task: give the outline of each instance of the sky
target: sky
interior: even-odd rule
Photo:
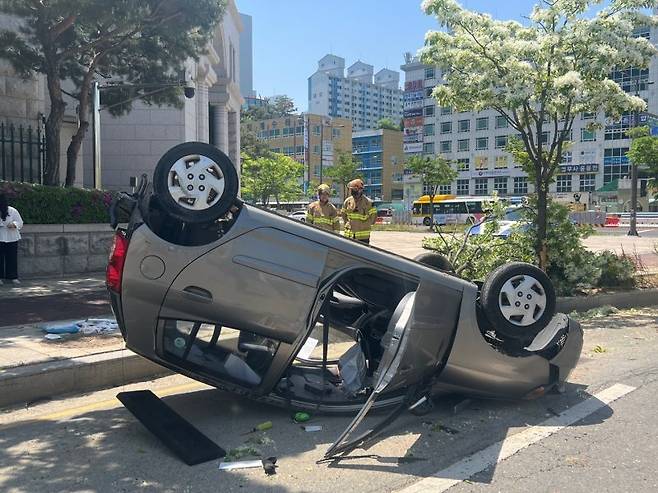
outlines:
[[[374,66],[375,73],[383,67],[399,71],[405,52],[415,52],[422,47],[425,33],[438,27],[436,20],[420,11],[420,0],[235,0],[239,11],[253,17],[253,54],[254,90],[263,97],[285,94],[295,99],[298,110],[307,111],[307,78],[317,70],[317,61],[326,54],[330,53],[346,58],[346,68],[359,59]],[[520,20],[530,12],[536,0],[462,0],[461,4],[468,9],[490,13],[494,18]],[[405,80],[401,72],[401,84]]]

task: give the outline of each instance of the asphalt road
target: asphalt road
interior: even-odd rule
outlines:
[[[374,454],[370,457],[317,465],[316,461],[352,418],[315,416],[311,423],[324,426],[320,433],[306,433],[290,419],[292,411],[259,404],[205,386],[179,376],[69,398],[0,413],[0,492],[54,492],[65,491],[104,492],[131,491],[200,492],[332,492],[340,491],[379,492],[399,491],[422,483],[424,479],[500,441],[537,429],[537,425],[557,414],[569,413],[580,403],[620,383],[635,389],[594,413],[562,429],[449,489],[456,492],[658,491],[658,429],[655,425],[658,389],[658,333],[656,329],[658,309],[646,309],[586,322],[584,353],[563,394],[551,394],[537,400],[516,402],[474,401],[455,416],[452,407],[462,399],[458,396],[437,400],[435,410],[421,418],[405,414],[389,428],[382,441],[366,452],[358,451],[352,455]],[[113,398],[118,391],[150,387],[197,428],[228,450],[245,444],[250,437],[262,443],[253,445],[265,456],[277,455],[279,467],[276,476],[266,476],[262,469],[218,471],[219,460],[188,468],[175,458]],[[248,436],[240,435],[265,420],[271,420],[275,426],[265,433]]]

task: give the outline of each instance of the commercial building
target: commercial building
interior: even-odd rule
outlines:
[[[457,112],[450,108],[439,106],[431,94],[434,87],[442,83],[441,72],[436,68],[422,64],[415,56],[407,55],[401,68],[405,74],[404,96],[404,147],[407,156],[417,154],[442,155],[454,162],[458,173],[457,180],[450,185],[441,188],[440,193],[463,195],[491,195],[494,191],[501,195],[524,195],[534,190],[526,174],[505,150],[508,140],[516,134],[505,119],[493,110],[477,112]],[[551,185],[550,192],[563,198],[578,193],[590,200],[589,207],[602,206],[594,192],[604,187],[615,188],[615,183],[631,174],[627,154],[630,144],[626,131],[634,125],[633,116],[629,114],[615,121],[600,112],[578,114],[573,126],[571,138],[572,145],[564,155],[556,181]],[[640,124],[651,123],[658,110],[658,85],[650,83],[658,77],[658,59],[654,58],[647,70],[632,68],[616,71],[609,75],[627,92],[637,93],[648,102],[648,113],[640,115]],[[607,192],[605,206],[609,210],[628,209],[628,202]],[[656,28],[648,28],[636,33],[656,43],[658,32]],[[550,140],[553,123],[546,122],[543,139]],[[600,128],[592,128],[593,123],[598,124]]]
[[[256,93],[253,88],[253,23],[252,16],[240,12],[240,20],[242,24],[242,29],[239,38],[239,60],[240,74],[239,78],[241,95],[246,99],[256,97]]]
[[[324,173],[329,167],[333,166],[339,152],[352,153],[352,121],[345,118],[331,118],[320,115],[306,113],[299,115],[289,115],[284,117],[245,123],[245,131],[255,132],[259,139],[267,143],[271,150],[291,157],[304,165],[304,171],[303,182],[306,187],[308,183],[317,183],[321,181],[332,185],[335,190],[334,196],[337,200],[343,196],[339,186],[334,186]]]
[[[101,110],[101,138],[102,186],[106,189],[128,189],[131,177],[138,177],[144,172],[150,177],[160,157],[172,146],[188,141],[201,141],[215,145],[229,156],[239,171],[240,164],[240,113],[243,100],[240,91],[240,35],[243,28],[234,0],[228,0],[222,21],[216,26],[213,38],[207,49],[207,53],[197,60],[188,60],[184,67],[186,81],[193,81],[195,92],[193,99],[183,99],[183,108],[149,106],[140,102],[135,103],[132,111],[125,116],[115,117]],[[93,160],[89,134],[84,150],[85,186],[93,186]]]
[[[402,201],[403,197],[403,179],[404,161],[402,132],[388,129],[356,131],[352,135],[352,150],[354,158],[360,162],[359,172],[365,184],[365,192],[367,196],[378,202]]]
[[[352,120],[355,130],[375,129],[378,121],[383,118],[388,118],[397,124],[402,119],[402,92],[399,87],[399,72],[383,68],[374,74],[374,66],[358,61],[345,70],[345,58],[329,54],[319,60],[317,71],[308,78],[308,109],[309,113],[327,116],[348,118]]]

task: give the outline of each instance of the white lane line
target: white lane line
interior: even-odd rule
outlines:
[[[523,449],[586,417],[636,389],[635,387],[620,384],[616,384],[565,411],[558,416],[550,418],[539,424],[509,437],[467,457],[456,463],[398,492],[399,493],[420,493],[429,492],[436,493],[445,491],[478,473],[508,458]]]

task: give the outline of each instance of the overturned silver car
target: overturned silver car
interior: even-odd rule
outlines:
[[[114,311],[127,346],[144,357],[197,380],[274,405],[332,413],[357,413],[356,418],[326,453],[332,457],[366,445],[403,411],[420,412],[435,394],[454,392],[485,398],[530,398],[539,396],[565,381],[577,362],[583,344],[580,324],[555,311],[556,298],[552,285],[542,271],[528,264],[514,263],[499,267],[482,283],[469,282],[441,269],[441,260],[427,254],[414,261],[325,232],[310,225],[243,203],[238,197],[238,175],[231,161],[215,147],[199,143],[184,143],[167,152],[157,165],[152,186],[143,181],[135,194],[122,194],[112,206],[115,241],[107,272],[107,283]],[[366,413],[372,408],[390,408],[390,413],[379,425],[349,440]],[[128,227],[117,227],[123,214]]]

